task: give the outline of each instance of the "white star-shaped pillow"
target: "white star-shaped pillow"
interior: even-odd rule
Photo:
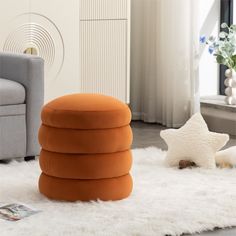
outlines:
[[[208,129],[207,125],[204,120],[200,113],[197,113],[188,120],[184,126],[178,129],[169,129],[161,131],[161,137],[164,139],[168,146],[168,149],[166,159],[166,163],[170,166],[179,166],[179,160],[186,160],[194,162],[197,166],[207,168],[215,168],[216,166],[215,156],[217,151],[218,151],[228,142],[229,138],[229,134],[223,134],[211,132]]]

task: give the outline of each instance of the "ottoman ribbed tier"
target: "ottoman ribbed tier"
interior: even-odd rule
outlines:
[[[110,178],[122,176],[129,173],[131,167],[132,161],[131,150],[121,152],[104,154],[67,154],[50,152],[42,150],[39,158],[41,170],[46,174],[52,176],[60,178],[79,179],[97,179]]]
[[[67,129],[61,128],[57,128],[41,125],[39,132],[39,141],[43,149],[54,152],[67,153],[110,153],[122,151],[129,149],[132,142],[132,132],[130,126],[126,126],[118,128],[105,129],[91,130]]]
[[[87,180],[65,179],[53,177],[43,174],[41,174],[39,181],[39,188],[40,192],[49,198],[57,200],[74,201],[80,200],[83,201],[97,200],[98,199],[106,201],[111,200],[119,200],[125,198],[129,196],[132,190],[132,177],[128,174],[120,177],[104,179],[96,180]]]
[[[124,126],[129,125],[131,118],[131,113],[128,106],[125,104],[112,97],[102,95],[94,94],[73,94],[58,98],[47,104],[45,106],[42,113],[42,123],[49,126],[61,128],[84,129],[100,129],[115,128]]]
[[[132,157],[130,149],[133,137],[130,125],[131,117],[131,113],[129,107],[125,104],[112,97],[95,94],[74,94],[61,97],[52,101],[44,106],[41,114],[42,122],[39,132],[39,142],[42,147],[39,161],[42,172],[39,181],[39,188],[40,192],[49,198],[57,200],[75,201],[79,200],[86,201],[101,199],[102,200],[119,200],[128,197],[132,190],[132,179],[129,173],[132,163]]]

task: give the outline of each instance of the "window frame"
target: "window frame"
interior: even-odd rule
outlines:
[[[221,0],[220,13],[220,25],[225,22],[226,23],[229,25],[233,24],[233,1],[235,0]],[[227,68],[226,66],[222,65],[220,65],[219,76],[219,91],[220,95],[225,95],[225,87],[224,83],[225,77],[225,72]],[[222,30],[220,26],[220,31],[223,31],[223,28]]]

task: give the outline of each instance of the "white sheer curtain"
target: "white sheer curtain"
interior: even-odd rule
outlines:
[[[170,127],[180,127],[190,116],[190,115],[199,109],[198,86],[198,35],[197,14],[198,8],[197,4],[198,0],[132,0],[131,47],[131,107],[133,114],[133,119],[141,119],[147,122],[157,122]]]

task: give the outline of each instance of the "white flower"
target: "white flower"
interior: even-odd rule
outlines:
[[[226,23],[222,23],[221,26],[221,28],[228,28],[228,25]]]

